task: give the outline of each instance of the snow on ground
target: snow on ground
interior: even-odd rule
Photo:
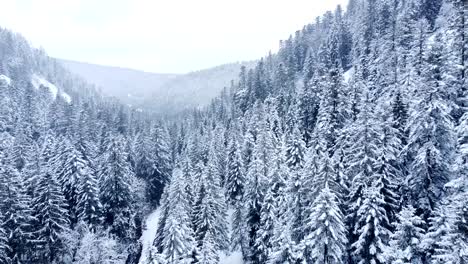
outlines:
[[[66,94],[68,93],[63,92],[62,91],[61,96],[67,103],[71,103],[71,99],[70,95]]]
[[[47,88],[48,88],[51,94],[54,99],[56,98],[58,94],[68,103],[71,103],[71,96],[64,92],[59,93],[59,89],[56,86],[37,74],[33,74],[31,78],[31,82],[32,84],[35,89],[39,89],[41,85]]]
[[[345,83],[349,83],[349,81],[352,77],[354,74],[354,67],[351,67],[350,69],[343,74],[344,79]]]
[[[148,216],[145,223],[146,224],[146,228],[143,232],[141,239],[140,239],[143,247],[141,257],[139,263],[142,264],[146,264],[146,258],[154,240],[156,233],[159,221],[161,211],[160,208],[159,208],[155,210],[150,214]]]
[[[4,75],[0,75],[0,83],[4,83],[8,86],[11,85],[11,79],[8,77]]]
[[[237,251],[232,253],[228,256],[227,256],[223,254],[220,255],[220,264],[243,264],[242,255],[242,253]]]
[[[58,92],[58,88],[53,84],[48,81],[39,75],[33,74],[31,78],[31,81],[34,88],[39,89],[41,85],[47,88],[48,88],[54,99],[57,97]]]

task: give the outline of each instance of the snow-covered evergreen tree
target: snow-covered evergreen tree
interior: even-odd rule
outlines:
[[[359,238],[352,244],[353,256],[354,260],[359,264],[374,263],[385,263],[386,244],[390,235],[390,231],[386,228],[389,224],[384,207],[385,202],[377,187],[374,186],[365,188],[364,192],[363,201],[359,207],[357,213],[357,221],[354,225],[354,234]]]
[[[41,165],[40,173],[37,179],[37,185],[34,191],[34,195],[32,201],[32,207],[33,215],[35,220],[34,227],[33,239],[35,247],[39,249],[39,254],[35,257],[40,261],[47,261],[52,262],[56,257],[58,249],[62,246],[58,235],[68,229],[69,224],[67,206],[65,199],[57,179],[57,175],[54,173],[52,161],[53,156],[54,142],[52,137],[49,133],[46,138],[42,149],[40,166]]]
[[[3,227],[3,216],[0,211],[0,262],[3,263],[8,264],[11,262],[11,258],[9,256],[9,251],[11,250],[8,245],[7,237],[7,233],[5,231]]]
[[[304,241],[305,246],[307,246],[311,256],[305,256],[313,263],[343,263],[344,259],[347,241],[346,234],[346,229],[344,223],[344,217],[338,205],[338,201],[336,196],[329,188],[326,181],[324,186],[321,190],[319,194],[312,205],[311,214],[307,216],[306,221],[305,220],[307,227],[310,231]]]
[[[169,188],[169,194],[168,198],[169,204],[169,208],[168,217],[164,226],[164,238],[162,242],[163,254],[166,260],[166,263],[193,263],[192,255],[195,248],[195,243],[194,234],[190,224],[189,212],[187,211],[189,208],[189,202],[185,190],[185,184],[181,169],[174,169]]]
[[[244,175],[242,161],[239,146],[234,135],[229,146],[227,158],[227,173],[225,186],[226,190],[226,197],[231,204],[238,202],[242,199],[244,192]]]
[[[442,78],[443,75],[442,68],[443,61],[441,56],[442,48],[440,42],[436,35],[434,42],[427,54],[425,58],[421,84],[417,94],[417,100],[410,112],[408,123],[409,133],[408,145],[407,147],[410,158],[409,173],[407,180],[415,206],[419,214],[424,215],[423,219],[427,219],[429,215],[436,205],[436,201],[444,196],[443,187],[448,181],[451,173],[455,149],[455,142],[454,127],[452,119],[450,115],[450,103],[446,98],[447,91]]]
[[[102,161],[102,166],[99,172],[100,184],[100,197],[102,202],[104,217],[104,225],[109,228],[111,233],[122,239],[131,238],[134,230],[133,215],[134,212],[132,207],[133,197],[132,189],[131,185],[132,181],[133,173],[127,161],[127,154],[125,151],[125,142],[123,136],[116,136],[109,145]]]
[[[415,214],[416,210],[410,205],[402,209],[402,210],[397,216],[397,221],[394,233],[392,233],[386,258],[390,263],[423,263],[424,253],[420,247],[425,231],[423,228],[425,224],[421,218]]]

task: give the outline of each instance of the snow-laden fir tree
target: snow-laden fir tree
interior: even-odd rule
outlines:
[[[247,208],[246,215],[249,251],[247,258],[250,263],[261,263],[259,259],[261,254],[260,250],[256,242],[259,236],[260,223],[261,219],[261,211],[265,193],[264,192],[264,188],[266,177],[264,168],[265,166],[264,161],[261,157],[261,146],[256,143],[252,156],[252,160],[248,169],[247,176],[246,204]]]
[[[294,250],[300,251],[300,244],[304,237],[304,203],[305,199],[304,184],[302,177],[301,168],[302,170],[304,164],[305,144],[302,139],[302,136],[297,126],[295,126],[289,140],[286,144],[285,155],[286,159],[286,163],[290,169],[290,176],[287,183],[288,195],[288,205],[291,212],[292,229],[291,238],[298,248]]]
[[[111,233],[122,239],[127,239],[133,237],[134,225],[132,216],[134,212],[132,207],[133,197],[131,183],[134,176],[127,159],[127,154],[125,151],[125,139],[121,136],[116,136],[110,143],[101,163],[101,168],[99,172],[100,186],[100,197],[102,202],[104,219],[104,225],[109,228]]]
[[[399,212],[397,216],[397,221],[394,232],[392,234],[389,243],[389,248],[385,257],[389,262],[401,264],[406,263],[423,263],[424,253],[420,247],[425,231],[423,228],[425,225],[424,221],[416,213],[416,211],[412,205],[408,205]]]
[[[407,183],[410,189],[412,199],[418,214],[423,215],[423,219],[427,219],[432,210],[435,208],[437,200],[442,198],[444,194],[443,187],[448,181],[452,170],[453,159],[455,150],[455,142],[454,127],[452,119],[450,115],[451,102],[447,100],[447,93],[443,78],[443,71],[442,51],[441,40],[436,33],[434,42],[425,56],[424,65],[420,84],[414,105],[411,110],[408,122],[409,136],[407,149],[409,157],[409,174],[407,178]]]
[[[0,262],[3,263],[7,264],[11,263],[11,259],[9,256],[9,251],[11,250],[8,245],[7,237],[7,233],[5,231],[3,227],[3,220],[4,218],[1,212],[0,213]]]
[[[207,234],[211,231],[210,240],[214,240],[214,244],[215,250],[226,250],[228,247],[228,241],[226,215],[226,204],[223,192],[220,185],[220,178],[213,163],[212,162],[215,153],[212,145],[210,148],[210,153],[207,166],[204,168],[199,189],[196,195],[197,199],[193,212],[194,216],[195,237],[197,241],[198,249],[199,254],[201,254]],[[204,256],[199,255],[199,260]]]
[[[359,207],[357,213],[357,221],[355,222],[353,231],[357,239],[352,245],[352,255],[356,263],[361,264],[366,264],[373,263],[378,264],[385,263],[385,255],[387,242],[391,232],[387,228],[389,225],[385,210],[385,202],[378,188],[372,186],[370,187],[365,187],[363,195],[363,202]]]
[[[90,230],[86,230],[82,237],[80,241],[80,245],[76,252],[74,259],[73,264],[88,264],[92,263],[113,264],[121,264],[125,263],[126,256],[122,250],[119,246],[118,242],[108,234],[102,232],[98,233],[91,232]]]
[[[153,247],[154,253],[161,253],[163,252],[163,248],[164,232],[166,223],[169,213],[169,208],[170,210],[168,203],[169,203],[168,199],[169,185],[166,185],[163,193],[161,198],[160,205],[161,214],[159,220],[158,218],[158,222],[155,237],[153,243]]]
[[[214,230],[208,230],[202,241],[202,246],[199,250],[198,263],[201,264],[215,264],[219,263],[219,256],[215,239],[215,235],[213,234]]]
[[[430,218],[430,225],[429,230],[423,242],[424,248],[426,252],[431,258],[433,264],[440,264],[444,263],[451,264],[462,264],[468,262],[468,240],[466,236],[466,206],[461,206],[457,203],[453,201],[441,202],[439,205],[439,209],[435,211],[434,216]]]
[[[164,232],[162,244],[163,249],[162,254],[168,264],[174,264],[178,263],[185,264],[192,263],[192,257],[195,246],[194,234],[190,224],[189,211],[188,213],[189,203],[185,188],[184,178],[180,169],[174,169],[168,191],[168,196],[169,208],[168,215],[164,227]]]
[[[2,226],[5,232],[9,248],[8,255],[15,262],[19,261],[28,250],[30,246],[29,241],[31,237],[32,211],[31,213],[31,198],[25,192],[26,190],[23,177],[15,168],[11,159],[7,156],[1,156],[2,154],[0,150],[1,169],[0,167],[0,208],[3,213],[4,220]]]
[[[311,214],[307,216],[306,221],[307,227],[310,232],[305,239],[304,243],[307,248],[310,255],[305,257],[312,263],[324,263],[328,264],[343,263],[344,259],[347,242],[346,233],[346,229],[344,223],[344,217],[339,207],[338,200],[336,196],[331,190],[328,185],[327,180],[312,205]]]
[[[94,169],[88,166],[79,169],[82,169],[81,176],[78,191],[78,195],[77,208],[78,218],[88,224],[89,228],[94,231],[98,228],[101,223],[102,217],[102,207],[100,199],[100,195],[99,186]]]
[[[78,222],[80,211],[86,210],[83,208],[78,208],[79,199],[89,199],[82,193],[80,196],[80,189],[86,188],[89,193],[91,187],[95,193],[93,195],[90,199],[94,199],[98,198],[97,188],[97,184],[96,180],[90,179],[96,177],[93,175],[89,175],[94,173],[89,160],[84,153],[79,150],[72,144],[68,138],[63,138],[60,142],[60,147],[57,148],[58,154],[54,157],[55,169],[58,175],[58,179],[61,184],[63,192],[67,201],[69,213],[70,221],[73,227]],[[97,207],[94,210],[99,210],[98,201],[93,201]],[[92,201],[83,201],[85,203]],[[82,184],[88,185],[83,187]]]
[[[275,196],[275,187],[271,182],[265,196],[261,207],[260,216],[260,222],[259,226],[258,235],[255,242],[255,247],[258,247],[259,255],[258,259],[260,263],[266,263],[269,258],[271,254],[272,246],[272,242],[274,234],[274,227],[278,224],[276,203]]]
[[[68,217],[68,213],[66,201],[58,182],[57,176],[54,171],[53,162],[54,139],[50,133],[45,138],[40,160],[40,171],[37,180],[37,185],[35,188],[32,203],[32,210],[34,218],[34,229],[33,236],[34,246],[39,254],[35,258],[39,261],[47,261],[51,262],[55,260],[57,252],[62,245],[58,235],[67,230],[69,225]]]
[[[239,146],[237,140],[236,136],[233,136],[229,144],[227,159],[227,173],[225,185],[226,191],[226,199],[232,204],[234,204],[242,199],[244,192],[244,175],[243,168],[242,159]]]

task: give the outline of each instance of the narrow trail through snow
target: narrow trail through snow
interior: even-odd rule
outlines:
[[[151,247],[157,231],[160,214],[160,208],[158,208],[155,210],[150,214],[148,216],[145,223],[146,227],[142,234],[141,240],[142,244],[142,252],[139,264],[147,264],[146,259],[148,255],[148,253]]]

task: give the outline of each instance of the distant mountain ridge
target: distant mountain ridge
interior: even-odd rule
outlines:
[[[155,112],[162,113],[172,112],[205,105],[220,93],[223,88],[230,85],[231,80],[236,79],[240,71],[241,66],[252,67],[255,62],[240,62],[227,64],[185,74],[166,74],[152,73],[130,69],[110,66],[106,66],[68,60],[57,59],[67,69],[83,78],[90,83],[95,84],[105,95],[115,97],[125,103],[134,107],[147,109]]]

